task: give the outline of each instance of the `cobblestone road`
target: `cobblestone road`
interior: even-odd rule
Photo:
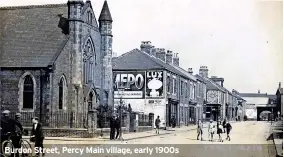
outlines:
[[[232,141],[216,142],[218,141],[208,142],[207,128],[204,129],[204,141],[196,140],[196,130],[177,132],[170,135],[166,135],[135,140],[126,141],[122,142],[118,141],[108,141],[101,144],[91,144],[77,145],[73,144],[49,145],[45,145],[46,148],[58,148],[58,153],[50,153],[46,154],[46,157],[53,157],[57,156],[70,157],[80,156],[113,157],[137,156],[138,157],[157,156],[166,157],[170,156],[181,157],[270,157],[275,156],[274,146],[272,141],[267,141],[270,125],[270,123],[264,122],[241,122],[232,124],[233,128],[231,135]],[[106,152],[112,147],[112,151],[117,153],[110,153]],[[217,140],[217,135],[215,135],[215,139]],[[63,148],[66,151],[63,153]],[[69,154],[67,151],[68,148]],[[79,152],[82,151],[82,154]]]

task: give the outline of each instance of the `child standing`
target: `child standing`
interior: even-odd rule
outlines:
[[[219,136],[219,141],[222,142],[223,142],[221,134],[223,133],[223,128],[221,122],[222,121],[218,121],[217,126],[217,133]]]
[[[231,124],[228,122],[227,121],[226,128],[227,134],[227,138],[226,139],[230,141],[231,140],[230,136],[230,132],[232,128]]]
[[[213,142],[211,141],[213,141],[214,129],[215,128],[213,122],[213,121],[211,118],[208,128],[209,141]]]

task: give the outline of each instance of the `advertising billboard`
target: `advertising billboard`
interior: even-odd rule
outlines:
[[[156,98],[163,97],[163,71],[147,71],[146,74],[146,98]]]
[[[113,72],[114,82],[114,98],[117,99],[121,98],[126,99],[137,99],[141,98],[141,99],[145,98],[145,72],[129,71],[115,71]]]

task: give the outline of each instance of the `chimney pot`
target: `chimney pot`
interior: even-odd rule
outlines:
[[[281,87],[281,82],[279,82],[279,90]]]
[[[260,94],[260,90],[258,90],[258,94]]]
[[[188,73],[192,74],[193,72],[192,68],[188,68]]]

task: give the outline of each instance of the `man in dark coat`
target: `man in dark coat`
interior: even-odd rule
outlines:
[[[117,133],[116,134],[116,138],[117,140],[120,133],[120,117],[117,116],[115,120],[115,129]]]
[[[32,119],[33,127],[31,131],[31,138],[35,140],[31,140],[35,142],[35,147],[42,148],[43,150],[43,143],[44,137],[41,123],[38,122],[39,119],[36,117],[35,117]],[[38,156],[41,154],[37,153],[36,156]],[[43,152],[42,156],[46,155]]]
[[[226,126],[227,138],[226,139],[230,141],[231,140],[230,136],[230,132],[232,128],[231,124],[228,122],[227,122]]]
[[[113,115],[111,118],[110,116],[110,140],[113,140],[115,136],[115,119]]]
[[[227,123],[225,118],[222,125],[223,125],[223,131],[225,134],[226,130],[226,125]]]
[[[176,120],[174,116],[172,116],[171,123],[172,124],[172,128],[175,128],[176,124]]]
[[[15,143],[15,139],[14,141],[13,136],[15,136],[16,132],[16,124],[15,120],[10,118],[9,115],[10,115],[10,111],[8,110],[6,110],[2,112],[3,117],[1,119],[1,138],[0,142],[1,142],[0,144],[1,148],[2,148],[2,142],[3,142],[8,139],[9,135],[11,138],[13,143]],[[2,153],[2,149],[1,150],[0,148],[1,151]],[[10,134],[7,133],[12,133]]]
[[[155,121],[156,133],[157,134],[159,134],[160,122],[161,122],[159,117],[158,115]]]
[[[11,138],[13,142],[13,146],[16,148],[21,148],[20,141],[22,139],[23,129],[21,122],[20,124],[20,120],[21,114],[19,113],[18,112],[15,116],[15,136],[12,136]],[[19,153],[17,153],[16,156],[17,157],[19,156]]]

